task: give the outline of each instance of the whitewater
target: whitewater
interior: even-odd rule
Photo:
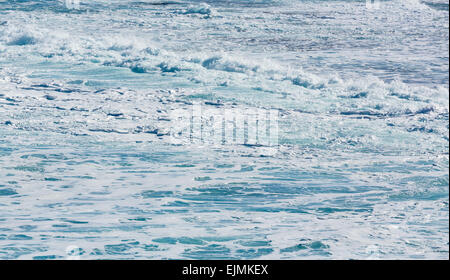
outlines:
[[[64,259],[74,257],[85,259],[448,259],[449,249],[449,25],[449,2],[445,0],[398,0],[376,1],[377,6],[358,0],[250,0],[183,1],[81,0],[78,6],[68,7],[66,0],[0,1],[0,259]],[[248,112],[254,110],[277,111],[277,144],[270,147],[233,142],[216,145],[195,142],[174,143],[170,133],[174,110],[190,111],[196,104],[204,110]]]

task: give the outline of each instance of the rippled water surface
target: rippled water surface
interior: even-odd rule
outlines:
[[[447,259],[449,251],[448,92],[449,9],[448,0],[382,0],[378,9],[366,5],[365,1],[320,0],[118,1],[82,0],[78,9],[68,9],[62,1],[21,1],[0,1],[0,259],[58,259],[72,256],[74,248],[85,259],[325,259],[408,258]],[[277,111],[279,131],[276,152],[270,152],[257,145],[233,144],[213,145],[173,144],[167,131],[172,110],[192,110],[192,104],[200,104],[204,110],[238,109],[244,112],[257,108]]]

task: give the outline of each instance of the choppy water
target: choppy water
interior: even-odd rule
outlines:
[[[449,6],[447,0],[381,1],[379,9],[369,9],[364,1],[273,0],[249,1],[81,1],[79,9],[68,9],[62,1],[22,1],[0,1],[0,258],[45,259],[66,258],[69,251],[78,248],[82,258],[222,259],[381,258],[448,258],[449,249],[448,94]],[[190,109],[194,101],[206,108],[270,109],[279,111],[279,144],[276,154],[265,154],[261,147],[250,145],[174,145],[166,132],[171,109]]]

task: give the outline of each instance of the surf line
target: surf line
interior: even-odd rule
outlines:
[[[183,275],[209,275],[211,278],[214,277],[217,267],[199,266],[201,267],[193,266],[190,263],[189,266],[187,266],[183,267],[183,272],[182,270]]]

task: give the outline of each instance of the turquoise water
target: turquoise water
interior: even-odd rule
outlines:
[[[0,1],[0,258],[7,259],[167,259],[447,259],[449,245],[448,100],[448,0],[381,1],[378,9],[369,9],[364,1],[130,1],[82,1],[77,9],[68,9],[62,1]],[[245,113],[257,108],[278,112],[277,145],[269,148],[240,142],[215,145],[193,143],[175,144],[169,134],[173,110],[192,110],[193,103],[215,112],[234,108]]]

